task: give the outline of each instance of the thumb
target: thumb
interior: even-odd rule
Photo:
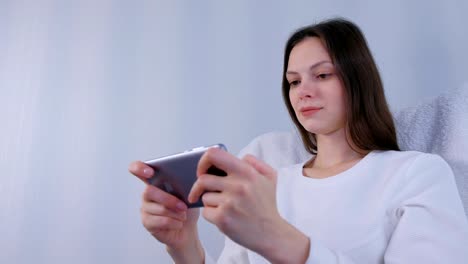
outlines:
[[[243,157],[243,160],[247,162],[248,164],[252,166],[261,174],[271,179],[277,180],[276,179],[276,170],[262,160],[258,159],[252,155],[248,154]]]

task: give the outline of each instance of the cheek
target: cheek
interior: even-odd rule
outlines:
[[[346,96],[343,89],[337,89],[336,93],[334,96],[335,100],[335,104],[340,115],[344,118],[346,117]]]
[[[338,115],[341,117],[346,116],[346,96],[345,91],[343,87],[339,81],[336,81],[336,83],[334,83],[328,87],[327,88],[329,89],[324,89],[324,93],[327,93],[323,95],[328,98],[328,104],[334,107],[332,107],[334,115]]]
[[[295,92],[290,91],[289,94],[289,101],[292,106],[295,112],[296,108],[296,106],[295,108],[297,101],[296,97],[294,93]]]
[[[342,84],[339,80],[336,80],[330,88],[333,88],[328,90],[331,97],[332,96],[334,98],[336,103],[340,103],[340,105],[344,105],[346,94],[345,95],[345,90]]]

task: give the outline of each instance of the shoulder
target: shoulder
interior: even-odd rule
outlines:
[[[448,164],[443,158],[438,155],[416,151],[377,151],[374,155],[374,164],[372,164],[374,170],[379,171],[395,181],[399,182],[403,186],[426,185],[430,185],[446,181],[453,182],[454,180],[453,172]]]
[[[422,169],[429,168],[442,167],[449,168],[448,164],[443,158],[438,155],[416,151],[373,151],[374,157],[374,162],[379,163],[383,163],[392,165],[396,167],[403,167],[408,170]]]

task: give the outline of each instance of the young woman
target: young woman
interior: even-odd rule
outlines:
[[[282,91],[287,108],[302,137],[306,149],[314,155],[310,160],[277,171],[249,154],[241,159],[221,150],[211,149],[200,160],[197,173],[198,178],[188,199],[195,201],[205,192],[202,198],[205,205],[203,216],[226,235],[226,244],[218,263],[356,263],[466,263],[468,259],[468,225],[451,170],[445,161],[435,155],[409,151],[399,151],[393,121],[386,102],[380,76],[362,33],[353,23],[340,19],[334,19],[300,29],[293,34],[287,43],[285,52]],[[167,245],[168,252],[176,263],[206,263],[212,261],[205,252],[197,232],[198,209],[188,209],[180,200],[152,186],[147,186],[143,196],[142,219],[144,226],[156,239]],[[130,164],[130,172],[143,180],[152,176],[153,170],[139,161]],[[212,164],[227,172],[228,176],[222,178],[205,173]]]

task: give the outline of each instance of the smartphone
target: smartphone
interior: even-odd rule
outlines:
[[[197,175],[196,174],[198,163],[202,155],[210,148],[218,148],[227,151],[225,145],[221,144],[217,144],[205,147],[199,147],[179,153],[143,162],[153,168],[154,172],[154,176],[148,180],[148,183],[157,187],[168,193],[172,194],[184,202],[189,208],[202,207],[203,205],[201,199],[194,203],[189,203],[187,198],[193,185],[197,179]],[[208,169],[207,173],[219,176],[225,176],[228,174],[214,166]]]

